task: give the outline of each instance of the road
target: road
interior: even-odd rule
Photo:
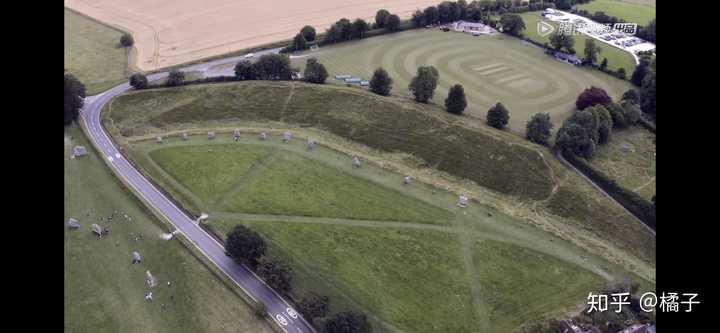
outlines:
[[[224,247],[204,230],[161,192],[132,165],[123,155],[102,126],[100,113],[104,105],[114,97],[130,89],[129,83],[124,83],[98,95],[87,97],[81,113],[81,118],[86,134],[118,176],[146,203],[158,212],[205,255],[213,263],[252,298],[263,303],[266,307],[269,316],[284,332],[315,332],[313,328],[280,296],[245,266],[237,264],[225,254]],[[186,67],[181,71],[202,71],[205,76],[231,75],[226,71],[210,71],[211,67],[232,62],[238,62],[243,56],[222,59]],[[167,73],[149,75],[148,80],[153,81],[166,77]],[[256,57],[268,53],[277,53],[279,48],[256,53]]]

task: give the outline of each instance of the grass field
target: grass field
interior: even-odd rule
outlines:
[[[348,156],[323,146],[310,153],[305,148],[305,139],[298,138],[284,145],[277,134],[263,142],[250,133],[242,134],[239,142],[233,142],[229,133],[222,133],[212,142],[203,135],[193,135],[185,142],[176,137],[167,137],[161,146],[148,139],[129,143],[127,152],[157,181],[172,193],[193,191],[176,188],[205,174],[205,169],[223,170],[222,165],[238,160],[243,168],[229,167],[228,170],[248,170],[247,165],[255,161],[245,174],[234,171],[220,172],[222,180],[239,187],[230,193],[255,202],[228,212],[222,205],[211,211],[205,227],[222,238],[236,223],[244,223],[261,232],[271,242],[270,255],[290,261],[295,270],[295,298],[312,291],[332,296],[333,310],[359,309],[369,312],[378,331],[467,331],[474,327],[484,332],[505,332],[523,322],[506,311],[524,312],[523,320],[531,320],[577,306],[585,298],[577,296],[611,277],[628,275],[625,270],[546,232],[479,204],[462,211],[455,206],[457,196],[436,187],[416,182],[409,186],[402,185],[402,175],[384,170],[368,162],[360,169],[351,169]],[[538,262],[506,276],[507,282],[528,286],[518,291],[504,289],[508,285],[498,285],[498,276],[482,269],[489,266],[509,270],[518,262]],[[339,206],[345,214],[339,214],[332,205],[307,214],[303,209],[328,202]],[[557,273],[574,279],[561,287],[548,280],[557,278]],[[491,248],[475,249],[475,241],[501,243]],[[432,215],[442,216],[447,222],[438,224],[426,223]],[[161,165],[174,172],[165,172],[185,178],[162,177]],[[216,166],[201,166],[192,162],[201,158]],[[524,305],[516,300],[529,295],[530,301]],[[351,212],[362,212],[363,220],[355,219]],[[210,153],[224,156],[216,160],[210,157]],[[275,215],[277,207],[286,209]],[[230,172],[239,180],[229,179]],[[297,202],[308,203],[297,208]],[[491,289],[483,289],[486,282]]]
[[[127,80],[127,66],[128,57],[126,49],[119,47],[119,41],[122,34],[121,32],[99,23],[93,20],[65,9],[64,18],[64,64],[65,68],[79,79],[86,87],[88,96],[99,93]]]
[[[214,274],[177,239],[166,241],[159,238],[160,234],[166,232],[155,218],[119,182],[95,152],[77,126],[65,129],[65,202],[64,223],[70,216],[78,219],[81,227],[78,231],[65,228],[64,249],[65,332],[199,332],[274,332],[264,320],[257,319],[251,309],[239,296]],[[153,302],[143,299],[147,289],[144,281],[145,270],[150,270],[160,283],[153,289]],[[103,239],[98,239],[91,234],[90,227],[93,222],[111,228],[110,234]],[[77,159],[68,158],[73,145],[85,145],[91,154]],[[143,260],[141,264],[131,265],[132,251],[139,251]],[[105,219],[116,211],[113,222],[100,221],[101,216]],[[142,239],[136,241],[134,235],[142,234]],[[125,214],[129,216],[129,221],[124,219]]]
[[[594,158],[590,161],[592,165],[605,173],[618,182],[619,185],[636,192],[644,198],[650,200],[656,192],[656,154],[655,135],[640,126],[613,132],[612,140],[609,144],[599,148]],[[629,151],[623,151],[623,146],[627,147]]]
[[[655,0],[593,0],[588,3],[577,5],[577,8],[587,10],[592,13],[601,11],[610,16],[614,16],[622,19],[628,22],[637,24],[643,26],[647,25],[651,20],[656,18]]]
[[[602,62],[603,58],[608,58],[608,68],[615,71],[621,68],[625,69],[628,79],[633,72],[636,66],[634,58],[630,53],[608,44],[596,41],[596,44],[602,49],[598,57],[598,65]],[[541,44],[546,43],[550,44],[550,35],[546,36],[539,36],[537,28],[538,22],[543,21],[550,24],[555,27],[557,32],[558,27],[558,23],[542,18],[539,12],[527,12],[519,14],[525,23],[526,27],[523,33],[526,37]],[[575,43],[574,47],[576,51],[576,55],[582,58],[586,39],[591,38],[584,36],[573,36]],[[600,72],[598,75],[607,75]]]
[[[572,113],[578,93],[592,85],[602,87],[612,96],[618,97],[631,86],[627,83],[600,72],[571,66],[544,54],[541,49],[512,37],[500,34],[491,36],[474,37],[469,34],[421,29],[323,47],[317,51],[307,51],[303,54],[317,57],[319,61],[326,66],[330,76],[328,81],[333,84],[345,84],[333,78],[337,74],[349,74],[369,80],[377,66],[386,69],[394,81],[392,94],[411,97],[407,86],[420,65],[434,65],[441,76],[432,102],[444,108],[444,100],[451,85],[463,84],[469,105],[464,113],[484,120],[488,109],[500,101],[510,110],[509,128],[518,133],[524,133],[526,123],[533,114],[541,111],[550,113],[553,121],[559,124]],[[304,69],[306,58],[294,58],[293,64]],[[526,22],[527,27],[535,27]]]

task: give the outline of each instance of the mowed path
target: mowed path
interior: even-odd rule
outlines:
[[[247,172],[256,177],[263,177],[263,166],[281,154],[297,154],[319,161],[348,173],[371,181],[380,187],[401,191],[406,195],[451,212],[454,217],[446,223],[436,224],[381,220],[307,216],[252,214],[233,211],[224,211],[215,203],[202,205],[211,210],[209,224],[213,225],[215,221],[257,222],[303,224],[334,226],[347,226],[373,230],[381,234],[391,229],[416,230],[452,235],[460,245],[457,255],[470,281],[469,292],[472,297],[475,314],[474,322],[478,332],[492,331],[492,323],[488,315],[490,307],[484,300],[483,287],[478,277],[479,271],[473,254],[476,242],[488,239],[530,249],[583,268],[609,280],[613,274],[604,261],[536,228],[508,217],[504,217],[488,208],[474,203],[467,209],[460,209],[455,206],[457,198],[454,194],[417,182],[409,186],[402,185],[402,176],[386,171],[375,165],[364,163],[363,168],[355,170],[350,167],[349,156],[322,146],[311,152],[305,150],[305,138],[295,138],[291,144],[282,144],[278,137],[262,143],[253,134],[241,137],[239,149],[248,144],[267,146],[275,149],[273,153],[262,158]],[[148,156],[153,150],[179,146],[227,144],[233,142],[227,134],[220,134],[212,143],[203,135],[192,136],[185,142],[168,136],[161,146],[149,141],[131,143],[132,154]],[[235,193],[243,187],[245,175],[241,176],[225,196]],[[181,181],[175,179],[171,186],[182,192],[191,192],[181,186]],[[375,318],[390,328],[394,324],[385,322],[388,318]],[[160,169],[156,163],[146,165]],[[221,201],[229,199],[224,196]]]
[[[383,67],[394,80],[392,94],[411,97],[407,87],[419,66],[430,65],[435,66],[440,74],[439,82],[432,102],[442,106],[450,86],[459,83],[463,85],[468,99],[467,114],[484,119],[487,110],[497,102],[502,102],[510,111],[510,129],[523,134],[526,123],[535,112],[549,112],[557,128],[572,113],[577,95],[590,86],[603,87],[612,97],[618,97],[631,86],[627,83],[600,72],[572,66],[558,61],[544,54],[541,49],[512,37],[499,34],[474,37],[468,34],[453,32],[442,32],[435,29],[423,29],[370,38],[360,41],[327,46],[315,51],[308,51],[301,54],[317,57],[328,69],[330,83],[344,84],[332,77],[338,74],[349,74],[369,80],[376,68]],[[293,58],[293,64],[303,68],[307,58]]]

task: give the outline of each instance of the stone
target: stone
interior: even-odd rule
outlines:
[[[353,156],[352,160],[352,164],[353,168],[360,168],[360,161],[358,157],[357,156]]]
[[[309,139],[308,142],[308,150],[311,151],[315,150],[316,146],[316,141],[313,139]]]
[[[411,177],[408,175],[404,177],[403,182],[406,186],[407,185],[411,183]]]
[[[80,225],[77,220],[71,217],[68,221],[68,227],[72,229],[77,229],[81,226]]]
[[[215,132],[208,132],[208,138],[209,140],[213,140],[215,137]]]
[[[162,144],[163,140],[161,136],[157,136],[159,137],[156,137],[156,143],[160,144],[161,142]]]
[[[92,224],[91,229],[92,227],[92,232],[95,234],[100,238],[102,238],[103,234],[103,231],[101,227],[97,224]]]
[[[133,255],[132,253],[133,257],[132,263],[134,264],[141,263],[142,260],[140,255],[139,252],[135,251],[134,250]]]
[[[288,143],[292,138],[292,134],[288,131],[287,131],[283,133],[283,141],[284,143]]]
[[[259,136],[259,139],[263,141],[267,140],[267,133],[265,132],[261,132]]]
[[[186,141],[188,139],[188,135],[187,132],[183,132],[182,134],[181,132],[181,140]]]
[[[459,197],[457,205],[462,208],[466,208],[468,205],[468,198],[463,194],[462,193]]]
[[[240,139],[240,131],[239,129],[235,129],[233,132],[233,138],[236,142],[237,141]]]
[[[87,155],[87,149],[83,146],[76,146],[73,148],[73,152],[72,156],[75,157],[83,156]]]
[[[146,280],[146,284],[147,284],[149,288],[151,288],[157,285],[157,282],[153,275],[151,274],[149,270],[147,270],[145,276]]]

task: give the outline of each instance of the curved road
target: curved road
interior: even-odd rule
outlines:
[[[316,332],[287,302],[245,266],[236,263],[226,255],[222,245],[196,224],[197,223],[181,210],[126,160],[102,126],[100,114],[104,105],[114,97],[130,89],[129,83],[123,83],[103,93],[85,98],[85,105],[81,111],[81,117],[85,132],[116,174],[141,197],[145,203],[151,206],[158,212],[192,243],[213,263],[252,298],[263,303],[266,307],[268,314],[284,332]],[[206,76],[232,75],[232,70],[216,71],[209,69],[214,66],[238,61],[244,57],[232,57],[185,67],[181,71],[201,71]],[[152,81],[166,77],[167,73],[149,75],[148,80]],[[279,48],[256,53],[260,55],[267,53],[276,53]]]

